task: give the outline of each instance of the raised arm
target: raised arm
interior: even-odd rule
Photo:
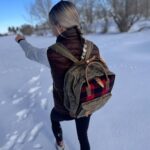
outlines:
[[[30,59],[31,60],[35,61],[48,67],[49,67],[49,63],[47,57],[47,48],[38,48],[33,46],[25,40],[25,38],[21,35],[17,35],[16,38],[16,40],[19,44],[25,53],[26,57]]]

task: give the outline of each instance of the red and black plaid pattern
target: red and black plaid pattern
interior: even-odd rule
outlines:
[[[108,77],[110,81],[109,88],[108,90],[106,87],[106,77],[104,76],[99,77],[101,80],[104,86],[103,88],[99,85],[95,79],[93,79],[89,81],[90,87],[90,94],[89,96],[87,90],[88,86],[87,83],[84,83],[81,89],[80,100],[81,103],[89,101],[91,101],[96,98],[99,97],[100,97],[106,94],[111,92],[114,82],[115,76],[113,75],[109,75]]]

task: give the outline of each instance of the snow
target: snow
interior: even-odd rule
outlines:
[[[88,35],[86,37],[94,42],[100,49],[101,56],[105,59],[111,70],[116,73],[116,80],[111,99],[103,108],[94,114],[92,116],[89,128],[89,138],[92,150],[141,150],[145,149],[146,150],[150,149],[150,145],[149,141],[150,137],[150,116],[149,118],[150,111],[149,107],[150,105],[149,96],[150,90],[149,86],[150,80],[150,30],[147,31],[118,34],[110,34],[102,35],[98,34]],[[31,150],[35,149],[48,150],[55,150],[55,140],[51,129],[51,125],[49,117],[50,112],[54,105],[52,95],[52,80],[49,69],[35,62],[28,60],[19,46],[14,40],[14,36],[9,36],[0,38],[0,106],[0,150]],[[62,125],[64,135],[64,139],[68,149],[74,150],[78,150],[79,146],[74,121],[64,121]],[[54,37],[39,37],[34,36],[30,37],[27,37],[27,40],[37,47],[47,47],[56,41]]]
[[[129,31],[130,32],[134,32],[142,30],[149,30],[150,28],[150,19],[145,19],[143,18],[141,19],[133,25]]]
[[[42,100],[41,98],[41,107],[42,109],[46,109],[48,104],[48,102],[47,98],[43,98]]]

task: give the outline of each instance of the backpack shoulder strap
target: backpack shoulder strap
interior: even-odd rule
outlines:
[[[85,58],[86,60],[89,59],[90,56],[92,52],[93,48],[93,43],[91,41],[85,40],[86,49],[87,49],[86,55]]]
[[[76,57],[72,55],[70,51],[63,45],[61,43],[57,43],[53,45],[50,47],[50,48],[56,51],[56,52],[69,59],[75,63],[79,62],[79,61]]]

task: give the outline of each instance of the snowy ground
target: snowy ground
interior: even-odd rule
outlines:
[[[150,150],[150,145],[149,141],[150,137],[150,104],[149,97],[150,90],[149,86],[150,80],[150,31],[142,31],[144,32],[118,34],[96,35],[85,36],[89,39],[93,41],[99,46],[101,55],[106,60],[110,67],[116,74],[116,82],[113,91],[113,97],[106,106],[92,116],[89,131],[89,137],[91,145],[91,150]],[[14,36],[2,37],[0,39],[0,123],[0,150],[32,150],[36,149],[47,150],[55,150],[54,143],[54,138],[50,126],[49,115],[53,106],[52,89],[52,82],[49,69],[44,66],[40,65],[25,58],[24,54],[18,44],[14,40]],[[76,134],[74,121],[67,122],[62,122],[62,126],[64,130],[64,138],[69,150],[79,150],[79,146]],[[52,37],[28,37],[27,40],[37,47],[46,47],[52,44],[56,39]]]

